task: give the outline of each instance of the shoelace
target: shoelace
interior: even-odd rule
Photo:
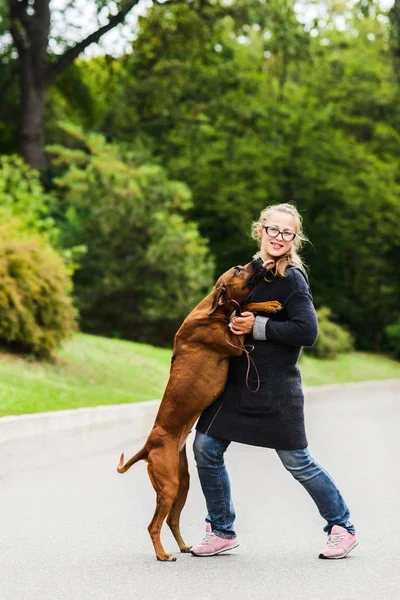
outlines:
[[[211,537],[215,536],[214,535],[213,533],[209,533],[207,532],[205,536],[200,545],[206,545]]]
[[[341,533],[343,534],[332,534],[328,536],[328,541],[327,546],[332,548],[337,547],[339,543],[344,536],[345,534]]]

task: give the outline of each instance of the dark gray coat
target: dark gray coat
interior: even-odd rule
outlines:
[[[248,296],[245,303],[273,300],[278,300],[284,307],[282,311],[273,315],[263,314],[269,317],[265,326],[266,340],[260,341],[254,339],[252,333],[246,336],[245,343],[255,346],[251,355],[257,367],[261,381],[260,389],[255,394],[248,390],[245,383],[247,367],[247,360],[245,354],[237,358],[231,358],[226,388],[220,398],[204,411],[197,424],[197,429],[214,437],[253,445],[286,450],[307,448],[307,441],[304,424],[304,397],[300,373],[297,364],[302,346],[311,346],[317,338],[318,326],[310,289],[303,273],[299,269],[287,268],[287,278],[278,277],[269,282],[263,280]],[[251,389],[255,389],[257,382],[255,373],[252,367],[249,381]]]

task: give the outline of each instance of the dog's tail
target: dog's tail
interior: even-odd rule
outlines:
[[[131,458],[124,464],[124,453],[122,453],[120,459],[118,467],[117,466],[117,471],[120,473],[124,473],[132,466],[137,462],[144,459],[148,457],[148,452],[145,446]]]

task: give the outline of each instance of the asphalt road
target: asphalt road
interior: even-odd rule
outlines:
[[[52,466],[24,469],[23,461],[15,465],[14,473],[0,480],[0,600],[169,600],[257,599],[280,600],[400,600],[400,547],[399,502],[400,496],[400,386],[352,386],[327,392],[321,400],[307,402],[306,414],[310,450],[333,476],[352,511],[352,518],[358,529],[359,545],[345,560],[325,561],[316,558],[325,541],[322,520],[309,496],[281,465],[273,451],[233,444],[228,452],[227,461],[231,475],[240,546],[230,554],[205,559],[178,554],[176,563],[160,563],[155,560],[147,530],[154,508],[154,493],[147,478],[145,463],[139,463],[123,476],[115,471],[121,449],[129,456],[140,447],[140,443],[129,441],[127,432],[99,430],[83,438],[69,434],[60,440],[54,437],[18,447],[21,454],[47,451],[52,458]],[[203,536],[205,509],[190,451],[192,484],[182,520],[182,530],[187,543],[197,543]],[[175,543],[165,526],[163,540],[168,551],[177,552]],[[73,459],[58,452],[57,443],[74,448]]]

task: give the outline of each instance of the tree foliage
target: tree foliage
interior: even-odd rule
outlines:
[[[178,326],[189,311],[212,286],[213,264],[208,253],[206,242],[200,237],[196,225],[186,218],[192,203],[190,192],[184,184],[168,179],[165,171],[158,166],[141,162],[138,153],[124,153],[116,144],[108,144],[100,134],[84,135],[77,128],[65,125],[66,129],[80,144],[79,148],[69,150],[62,147],[52,147],[55,163],[65,171],[56,180],[65,208],[63,215],[59,215],[66,245],[86,244],[88,250],[81,258],[75,280],[75,284],[84,327],[90,331],[137,340],[170,343]]]
[[[53,244],[57,244],[58,230],[54,220],[49,214],[50,200],[49,195],[45,193],[38,171],[33,169],[23,161],[21,157],[14,155],[2,155],[0,159],[0,208],[5,209],[11,214],[19,217],[19,219],[29,231],[41,233]]]
[[[390,35],[391,39],[391,45],[393,56],[396,75],[399,82],[400,82],[400,0],[395,0],[393,5],[389,13],[391,25]]]
[[[79,58],[55,80],[47,100],[47,132],[50,142],[62,145],[63,166],[53,166],[46,181],[51,188],[51,178],[71,162],[67,175],[61,176],[53,216],[63,224],[63,243],[68,247],[81,244],[89,248],[77,278],[77,294],[86,312],[94,285],[90,275],[95,273],[105,300],[115,280],[122,280],[126,256],[118,244],[117,228],[102,241],[111,248],[110,284],[105,283],[106,261],[97,231],[100,207],[107,214],[120,203],[122,214],[141,214],[142,232],[137,232],[138,245],[128,241],[121,225],[121,243],[130,247],[130,255],[143,267],[137,312],[143,316],[128,325],[129,334],[145,340],[147,323],[153,331],[165,321],[163,304],[173,297],[173,284],[156,289],[161,302],[152,299],[153,272],[148,247],[154,257],[162,251],[154,230],[155,217],[151,192],[154,181],[167,191],[179,181],[190,189],[192,199],[183,207],[157,208],[164,220],[168,216],[172,238],[184,237],[196,223],[202,239],[207,238],[216,263],[215,274],[247,260],[256,249],[249,235],[250,223],[269,202],[294,201],[302,213],[311,244],[305,252],[316,306],[329,306],[338,322],[351,330],[359,347],[378,350],[387,347],[386,327],[397,321],[400,297],[399,262],[400,181],[398,163],[400,151],[400,105],[398,77],[398,0],[387,14],[376,0],[364,0],[350,6],[347,2],[318,3],[315,21],[301,22],[293,0],[237,0],[233,2],[189,2],[158,2],[139,18],[130,51],[119,57]],[[9,86],[0,113],[1,144],[4,152],[12,148],[16,87]],[[87,147],[88,136],[79,141],[57,125],[60,120],[70,120],[85,131],[99,131],[104,137],[89,137],[108,150],[95,151]],[[116,316],[95,320],[93,309],[85,313],[85,326],[100,330],[107,321],[114,335],[124,331]],[[46,57],[52,65],[74,44],[66,39]],[[178,249],[171,254],[170,268],[187,274]],[[11,80],[15,69],[9,53],[0,68]],[[141,188],[130,205],[126,194],[133,183]],[[109,9],[109,17],[115,6],[105,0],[97,8]],[[108,172],[107,151],[116,174],[114,180]],[[97,256],[103,266],[98,274]],[[128,183],[128,171],[135,175]]]
[[[133,53],[123,59],[123,69],[115,80],[115,111],[105,113],[101,127],[110,135],[128,141],[134,135],[140,137],[173,177],[185,181],[193,192],[194,205],[192,215],[210,241],[219,272],[255,251],[248,234],[251,222],[266,204],[283,201],[295,202],[301,211],[312,243],[307,255],[317,305],[330,305],[339,321],[350,327],[363,347],[379,349],[383,343],[383,328],[394,319],[399,298],[398,265],[400,192],[398,170],[400,143],[399,91],[394,82],[386,22],[377,4],[368,13],[358,10],[350,17],[333,12],[324,23],[317,22],[311,33],[298,22],[291,2],[282,1],[258,6],[241,21],[226,17],[211,24],[185,6],[149,12],[133,45]],[[348,20],[344,32],[334,26],[338,17]]]

